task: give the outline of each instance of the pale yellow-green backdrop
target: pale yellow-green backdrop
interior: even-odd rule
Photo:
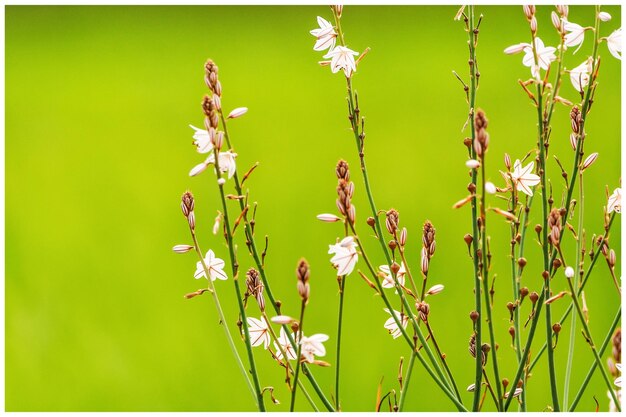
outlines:
[[[362,224],[369,213],[346,112],[344,77],[316,64],[323,54],[312,50],[317,16],[332,17],[327,6],[293,7],[63,7],[7,6],[6,11],[6,345],[6,409],[10,411],[115,410],[254,410],[254,405],[219,326],[213,302],[208,295],[185,301],[183,295],[205,284],[194,280],[195,256],[173,254],[171,246],[191,241],[178,202],[186,188],[195,192],[200,243],[227,260],[224,241],[210,232],[219,202],[211,171],[190,179],[187,172],[204,158],[192,148],[190,123],[202,127],[203,65],[208,57],[219,63],[225,109],[247,106],[250,112],[229,125],[242,172],[258,161],[260,165],[247,184],[252,199],[258,202],[256,237],[270,236],[266,271],[286,314],[298,314],[294,269],[300,256],[310,261],[312,296],[307,312],[307,333],[329,333],[326,361],[335,364],[337,285],[326,248],[343,234],[341,225],[319,223],[316,214],[336,211],[334,164],[343,157],[352,165],[358,219]],[[467,195],[466,151],[462,144],[467,109],[461,84],[451,75],[454,69],[467,80],[467,36],[462,22],[452,21],[458,7],[346,7],[343,24],[348,45],[358,51],[371,47],[354,78],[366,124],[366,154],[378,208],[396,208],[409,233],[410,264],[418,271],[421,224],[429,218],[437,228],[437,252],[432,262],[430,282],[445,284],[445,292],[431,299],[431,321],[461,389],[473,382],[474,363],[467,350],[473,297],[472,265],[462,236],[471,230],[469,207],[454,211],[451,204]],[[489,178],[502,186],[503,153],[519,159],[536,145],[536,113],[517,81],[531,76],[520,55],[508,56],[501,52],[509,45],[529,41],[529,30],[520,7],[483,7],[478,52],[481,78],[477,101],[490,120]],[[342,406],[347,411],[372,411],[380,379],[385,392],[397,388],[398,357],[410,354],[401,338],[393,341],[382,326],[387,317],[379,300],[354,272],[347,281],[342,373]],[[601,232],[605,184],[613,191],[620,183],[620,64],[602,43],[599,85],[587,128],[586,152],[599,152],[599,160],[585,173],[587,237]],[[512,379],[516,366],[508,332],[507,302],[511,301],[508,225],[494,214],[489,222],[496,290],[494,323],[499,344],[502,375]],[[604,261],[599,262],[586,292],[592,332],[600,343],[620,303]],[[451,410],[455,409],[419,365],[415,368],[406,410]],[[260,347],[255,352],[263,386],[274,386],[281,405],[268,404],[269,410],[285,410],[289,401],[283,373]],[[569,144],[569,108],[557,107],[550,149],[570,171],[574,155]],[[528,407],[541,412],[550,402],[546,361],[542,360],[528,383]],[[570,401],[593,360],[578,327]],[[540,251],[530,235],[524,286],[540,291]],[[607,410],[606,388],[597,371],[578,409],[593,410],[595,394],[602,410]],[[551,5],[538,7],[539,37],[555,47],[559,39],[550,21]],[[231,328],[235,331],[236,309],[232,281],[217,283]],[[556,351],[560,397],[563,384],[570,322],[566,321]],[[584,45],[575,55],[568,49],[565,67],[579,66],[591,51],[592,33],[587,33]],[[593,8],[572,6],[569,19],[585,26],[593,24]],[[334,367],[313,370],[329,397],[334,387]],[[547,165],[557,203],[561,198],[563,185],[554,159]],[[375,263],[383,263],[377,244],[361,225],[362,238]],[[619,6],[609,6],[614,19],[601,25],[603,37],[621,26]],[[579,100],[567,77],[561,90],[565,99]],[[239,254],[242,269],[253,265],[241,240]],[[533,348],[538,349],[546,337],[542,318]],[[563,299],[553,305],[555,321],[568,304]],[[554,291],[566,289],[563,275],[556,274]],[[489,205],[505,207],[505,202],[490,196]],[[620,253],[619,233],[615,233],[611,245]],[[297,408],[310,409],[301,396]],[[526,319],[530,308],[525,303],[521,316]],[[539,204],[531,225],[538,221]],[[472,394],[462,394],[467,405]]]

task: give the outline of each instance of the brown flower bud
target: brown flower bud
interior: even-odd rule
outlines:
[[[424,224],[423,229],[423,238],[422,240],[423,246],[426,250],[429,258],[433,256],[435,252],[436,244],[435,239],[435,235],[436,231],[431,222],[427,220]]]
[[[388,247],[393,251],[397,248],[397,244],[395,240],[394,241],[393,239],[388,242]]]
[[[561,260],[557,258],[556,257],[553,261],[553,269],[558,269],[562,264]]]
[[[349,175],[349,170],[348,163],[344,160],[339,160],[336,166],[336,175],[338,179],[344,179],[345,181],[349,181],[350,176]]]
[[[407,231],[406,227],[404,227],[401,232],[399,240],[399,244],[404,247],[406,243],[407,235],[408,231]]]
[[[473,241],[473,239],[472,235],[468,234],[465,234],[464,239],[465,243],[469,246]]]
[[[538,293],[534,291],[530,294],[530,296],[529,297],[533,305],[536,303],[539,297]]]
[[[193,212],[194,208],[194,199],[193,195],[190,191],[186,191],[182,196],[181,208],[183,213],[185,217],[188,217],[191,212]]]
[[[471,138],[467,137],[463,140],[464,145],[468,148],[470,148],[470,147],[472,143],[472,142]]]
[[[390,210],[386,212],[386,227],[389,233],[393,236],[394,236],[397,230],[399,221],[399,213],[394,209],[390,209]]]
[[[299,295],[305,303],[308,301],[310,294],[310,287],[308,281],[309,281],[310,271],[308,263],[305,259],[301,259],[298,264],[296,274],[298,281],[297,286]]]
[[[395,274],[397,274],[400,270],[401,268],[399,264],[395,262],[393,262],[390,269]]]
[[[520,290],[521,301],[522,300],[529,294],[529,289],[526,287],[522,287]]]
[[[368,217],[366,221],[369,226],[373,228],[375,227],[375,220],[372,216]]]
[[[559,334],[559,333],[561,330],[561,324],[557,322],[552,327],[552,329],[555,334]]]
[[[474,322],[476,322],[477,321],[479,317],[479,313],[476,311],[472,311],[470,314],[470,319]]]
[[[520,269],[522,269],[526,266],[527,262],[527,261],[524,257],[520,257],[517,262]]]
[[[511,159],[508,153],[505,153],[504,157],[504,161],[505,167],[506,167],[508,171],[510,171],[512,166]]]

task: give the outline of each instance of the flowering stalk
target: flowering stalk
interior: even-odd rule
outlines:
[[[214,300],[218,312],[219,322],[223,327],[230,347],[237,361],[239,367],[244,377],[256,403],[260,410],[263,406],[262,397],[259,398],[257,389],[252,384],[235,345],[222,309],[216,289],[213,284],[209,270],[206,264],[196,237],[194,224],[190,223],[190,230],[195,250],[199,258],[208,282],[208,288]],[[193,196],[189,193],[185,193],[191,196],[191,207],[193,207]],[[193,214],[193,209],[189,211]]]
[[[253,381],[259,409],[259,411],[265,411],[263,396],[260,385],[254,357],[250,340],[249,330],[247,324],[247,318],[239,286],[238,273],[239,266],[236,257],[233,240],[233,236],[229,218],[224,189],[224,182],[222,180],[219,162],[219,148],[216,146],[213,151],[215,156],[215,171],[222,205],[224,224],[224,232],[228,247],[235,290],[242,323],[243,321],[244,340],[250,365],[250,371]]]
[[[392,276],[397,288],[398,293],[407,312],[412,311],[397,279],[396,272],[391,269],[392,261],[385,241],[383,235],[378,214],[371,189],[364,157],[363,146],[364,137],[363,128],[364,121],[359,117],[360,111],[355,93],[354,93],[350,76],[346,76],[348,95],[349,116],[351,123],[359,155],[361,170],[370,207],[374,221],[374,228]],[[429,347],[412,313],[408,315],[411,320],[420,341],[424,347],[429,358],[442,381],[447,382],[444,376],[440,366]],[[345,47],[345,42],[340,22],[340,17],[336,7],[332,7],[336,25],[338,41],[340,45]],[[452,388],[448,382],[447,389]]]
[[[281,315],[280,307],[276,302],[275,298],[272,293],[262,260],[255,241],[253,230],[243,199],[238,199],[243,216],[244,231],[247,245],[262,279],[267,295],[277,315]],[[328,411],[336,411],[321,389],[310,370],[307,364],[302,364],[303,371],[318,396]],[[227,127],[226,118],[221,107],[218,110],[218,112],[224,132],[224,138],[228,147],[232,149],[231,139]],[[238,172],[235,171],[233,177],[235,188],[238,195],[243,195],[242,188],[242,183],[238,176]],[[293,348],[296,349],[296,344],[287,326],[282,325]]]
[[[587,386],[591,379],[595,370],[598,365],[597,361],[594,361],[583,382],[573,401],[571,406],[568,411],[570,412],[574,412]],[[618,310],[610,328],[599,350],[599,355],[602,356],[612,338],[612,335],[619,322],[621,319],[621,305]],[[610,392],[614,391],[611,386]]]

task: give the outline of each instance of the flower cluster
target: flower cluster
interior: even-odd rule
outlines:
[[[354,57],[360,54],[342,45],[336,45],[337,32],[331,23],[318,15],[317,20],[320,27],[309,31],[316,38],[316,42],[313,49],[316,51],[323,51],[328,49],[328,53],[324,55],[324,58],[330,59],[330,66],[333,73],[343,70],[346,77],[350,78],[356,70],[356,62]]]

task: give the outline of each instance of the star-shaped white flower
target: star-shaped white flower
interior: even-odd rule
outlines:
[[[247,320],[251,346],[255,347],[263,344],[265,349],[267,349],[270,343],[270,334],[268,328],[269,326],[264,317],[261,317],[261,320],[252,317],[248,317]]]
[[[532,161],[525,167],[522,168],[522,163],[517,159],[514,164],[514,170],[511,174],[512,179],[516,185],[518,191],[521,191],[530,196],[534,194],[530,187],[537,185],[540,181],[540,177],[532,172],[534,168],[534,162]]]
[[[568,20],[563,19],[563,29],[567,32],[564,39],[564,43],[566,47],[578,46],[582,46],[586,29],[578,24],[571,22],[566,21]]]
[[[313,49],[316,51],[322,51],[330,48],[331,49],[335,46],[335,42],[337,35],[332,24],[318,15],[317,19],[319,26],[319,28],[311,30],[310,33],[317,38],[316,42]]]
[[[392,315],[384,324],[384,328],[387,329],[394,339],[398,338],[402,335],[402,331],[401,331]],[[408,316],[403,313],[394,310],[395,315],[399,318],[401,322],[404,329],[406,329],[409,320]],[[385,308],[384,311],[391,314],[390,310]]]
[[[621,27],[613,32],[606,39],[608,49],[611,54],[618,59],[621,60],[622,43],[621,38],[621,32],[622,34]]]
[[[532,46],[528,46],[524,48],[525,55],[523,59],[523,64],[526,66],[531,68],[531,74],[538,79],[539,75],[539,69],[547,70],[552,62],[557,59],[555,54],[556,48],[552,47],[546,47],[541,39],[538,36],[535,40],[535,48],[538,62],[535,65],[535,58]]]
[[[395,282],[391,273],[390,274],[390,269],[389,265],[382,265],[378,267],[384,275],[383,281],[381,284],[383,288],[395,288]],[[404,263],[402,261],[401,266],[396,275],[396,277],[400,285],[404,286],[405,282],[405,278],[406,270]]]
[[[221,173],[227,172],[229,180],[235,174],[236,170],[236,166],[235,159],[237,156],[237,154],[230,151],[220,152],[218,158],[219,167]],[[210,165],[215,163],[215,156],[212,152],[203,163],[197,165],[190,171],[189,176],[195,176],[203,172]]]
[[[616,386],[621,388],[621,381],[622,365],[618,363],[615,364],[615,365],[617,369],[620,373],[620,376],[615,379],[614,383]]]
[[[346,77],[350,77],[356,70],[356,63],[354,57],[360,54],[344,46],[339,45],[330,50],[323,58],[331,58],[331,62],[330,66],[333,73],[337,73],[339,70],[343,70]]]
[[[583,89],[588,85],[590,77],[590,73],[592,70],[592,58],[589,58],[584,62],[570,71],[570,79],[575,89],[580,92],[583,92]]]
[[[200,129],[191,125],[189,125],[195,132],[193,136],[193,143],[196,147],[198,152],[203,154],[209,152],[213,150],[213,145],[208,132],[204,129]]]
[[[215,281],[216,279],[225,280],[228,278],[226,274],[223,270],[225,263],[222,259],[216,257],[213,251],[209,250],[204,258],[204,262],[210,275],[211,281]],[[201,261],[197,261],[197,269],[194,275],[195,278],[198,279],[203,277],[207,279],[206,274]]]
[[[281,327],[280,332],[278,339],[279,345],[274,341],[274,346],[276,350],[276,355],[278,359],[282,359],[283,357],[280,347],[285,351],[288,360],[295,360],[297,356],[295,351],[292,346],[290,342],[286,332],[285,332],[283,327]],[[292,332],[292,338],[296,339],[294,334]]]
[[[357,246],[352,236],[348,236],[338,243],[334,245],[329,245],[329,254],[334,254],[330,261],[337,270],[337,276],[349,275],[353,270],[358,260],[358,254],[356,250]]]
[[[608,199],[608,204],[607,211],[610,213],[614,211],[618,213],[621,213],[621,190],[620,188],[616,188],[613,193]]]
[[[325,356],[326,352],[325,348],[322,343],[327,341],[329,338],[329,336],[322,334],[315,334],[309,337],[302,336],[301,345],[301,354],[307,362],[312,363],[314,362],[316,356]]]

